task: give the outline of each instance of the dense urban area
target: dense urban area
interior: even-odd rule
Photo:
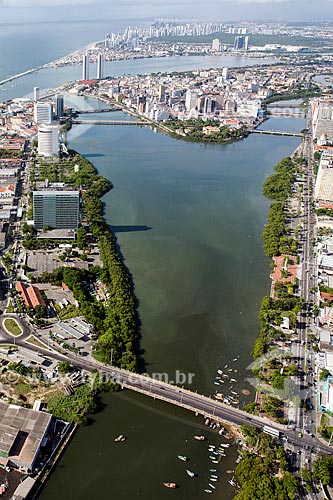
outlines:
[[[240,447],[235,476],[229,481],[239,499],[330,498],[333,464],[330,449],[333,433],[333,123],[332,71],[333,31],[332,25],[295,26],[284,23],[242,23],[238,25],[158,20],[148,28],[128,28],[122,33],[105,35],[105,39],[51,63],[54,67],[82,63],[82,78],[43,93],[35,86],[32,98],[16,98],[0,103],[0,245],[1,249],[0,422],[0,478],[3,498],[24,498],[39,487],[40,481],[51,468],[77,426],[88,423],[88,415],[98,409],[100,391],[128,388],[183,407],[204,416],[207,423],[223,435],[221,423],[229,424]],[[114,235],[104,219],[102,197],[113,187],[88,160],[69,147],[66,135],[71,128],[83,123],[94,125],[120,125],[145,126],[180,140],[205,143],[222,143],[243,140],[252,133],[299,137],[300,145],[292,156],[281,159],[263,185],[263,195],[272,201],[262,236],[265,254],[271,259],[271,294],[263,298],[259,313],[260,330],[253,348],[253,384],[256,390],[254,401],[239,409],[239,394],[227,395],[217,391],[210,398],[144,375],[145,367],[140,352],[139,319],[132,278],[122,258]],[[104,75],[107,60],[232,53],[249,58],[248,67],[194,69],[190,71],[114,76]],[[298,133],[259,128],[266,119],[283,114],[306,118],[306,127]],[[64,95],[86,96],[104,104],[93,111],[97,119],[64,104]],[[103,112],[124,111],[124,119],[103,119]],[[262,65],[251,65],[251,58],[261,56]],[[221,370],[216,380],[230,376]],[[268,53],[275,61],[265,62]]]

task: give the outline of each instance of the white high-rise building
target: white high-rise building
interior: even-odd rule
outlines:
[[[34,102],[35,102],[39,101],[40,95],[40,91],[39,87],[34,87]]]
[[[54,156],[58,156],[59,152],[59,129],[58,125],[41,124],[38,128],[38,154],[44,156],[50,157]]]
[[[222,72],[222,77],[225,82],[228,78],[228,67],[223,67]]]
[[[244,43],[244,49],[247,50],[249,49],[249,36],[245,36]]]
[[[82,80],[88,80],[89,78],[89,56],[86,54],[83,55],[82,64]]]
[[[199,92],[188,89],[185,96],[185,106],[187,111],[189,111],[196,108],[197,104],[198,97],[198,93]]]
[[[34,121],[39,124],[43,123],[47,124],[51,124],[53,119],[53,109],[52,104],[50,104],[39,102],[35,102],[34,107]]]
[[[97,79],[99,80],[103,79],[103,58],[101,53],[98,54],[97,63]]]
[[[219,39],[213,39],[212,44],[212,50],[218,52],[222,51],[221,50],[221,44]]]

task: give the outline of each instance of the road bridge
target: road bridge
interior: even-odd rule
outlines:
[[[80,115],[81,114],[90,114],[101,113],[110,112],[121,111],[121,109],[120,107],[116,107],[112,106],[114,107],[102,108],[97,109],[81,110],[76,110],[75,113]]]
[[[285,136],[298,137],[303,138],[303,134],[302,134],[299,132],[280,131],[274,130],[266,130],[252,129],[248,129],[248,132],[251,133],[261,134],[266,135],[281,136]]]
[[[182,387],[146,375],[138,374],[119,368],[101,363],[91,357],[85,359],[71,352],[51,351],[25,342],[26,338],[31,334],[30,329],[24,320],[17,319],[23,331],[22,335],[15,337],[15,344],[38,353],[40,356],[51,357],[59,361],[67,361],[80,368],[92,372],[98,372],[99,376],[119,384],[122,388],[126,388],[152,398],[161,400],[223,423],[238,425],[248,424],[261,429],[266,425],[283,434],[290,443],[302,447],[307,446],[316,450],[316,452],[330,453],[330,448],[316,438],[306,434],[301,438],[296,431],[264,417],[255,415],[249,414],[240,409],[224,403],[211,397],[206,396]],[[13,343],[13,338],[2,327],[0,345]],[[37,339],[42,337],[38,334]]]
[[[118,125],[135,126],[150,125],[150,122],[143,120],[131,120],[133,121],[127,120],[90,120],[73,119],[71,124],[80,124],[101,125],[116,126]]]

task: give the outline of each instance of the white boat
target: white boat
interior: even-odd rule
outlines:
[[[214,385],[219,385],[221,384],[217,381],[214,381]]]
[[[183,460],[181,461],[186,461],[189,459],[185,456],[179,455],[177,455],[178,459]]]
[[[212,460],[213,465],[214,464],[218,464],[219,463],[218,460]]]
[[[224,428],[220,429],[219,434],[219,435],[223,435],[225,431],[225,430]]]
[[[194,438],[195,439],[199,441],[204,441],[205,439],[205,437],[201,435],[199,436],[200,435],[195,435]]]
[[[121,434],[122,435],[120,435],[116,438],[113,440],[116,442],[122,442],[126,440],[126,436],[125,436]]]
[[[203,491],[210,494],[212,493],[212,490],[206,489],[203,490]]]
[[[233,358],[234,363],[235,362],[238,361],[238,356],[237,358]]]
[[[217,482],[218,480],[219,479],[215,478],[210,477],[209,480],[213,482]]]
[[[216,469],[209,469],[210,472],[215,472],[218,470]]]
[[[236,486],[236,483],[231,479],[232,480],[228,480],[229,484],[233,485],[231,486]]]
[[[208,457],[212,460],[215,460],[217,458],[214,456],[210,456]]]
[[[229,448],[231,446],[230,443],[222,443],[220,446],[224,448]]]
[[[186,473],[192,478],[196,476],[195,472],[191,471],[187,469],[186,468]]]
[[[221,375],[223,374],[223,371],[220,369],[219,370],[218,368],[217,373]]]
[[[216,488],[217,487],[209,483],[209,487],[215,490]]]
[[[237,382],[237,380],[233,378],[230,378],[230,381],[233,382]]]

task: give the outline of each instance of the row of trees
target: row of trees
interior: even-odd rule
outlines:
[[[296,180],[296,176],[299,171],[300,165],[300,160],[287,157],[280,161],[275,167],[275,173],[266,179],[263,186],[263,193],[265,197],[276,201],[270,207],[268,218],[268,222],[262,234],[262,238],[264,242],[264,248],[265,254],[270,257],[281,254],[297,255],[297,241],[293,238],[288,236],[288,228],[286,222],[286,202],[292,191],[292,186]]]

